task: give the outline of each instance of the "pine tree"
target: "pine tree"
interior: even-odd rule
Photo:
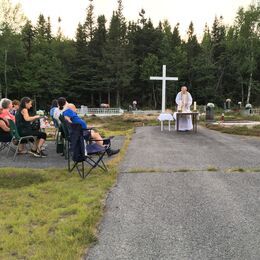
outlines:
[[[32,50],[34,38],[34,29],[31,23],[31,21],[27,21],[25,25],[22,30],[22,38],[24,45],[25,48],[26,50],[28,60],[30,58],[32,54]]]

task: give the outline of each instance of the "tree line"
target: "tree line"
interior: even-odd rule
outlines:
[[[127,107],[135,99],[142,108],[159,109],[161,105],[161,82],[150,81],[148,77],[161,75],[162,64],[167,64],[167,75],[179,77],[179,82],[167,82],[167,105],[172,107],[176,95],[181,85],[187,85],[194,98],[198,104],[205,104],[211,102],[221,106],[228,97],[235,103],[260,105],[260,8],[252,5],[246,9],[241,8],[237,11],[235,20],[231,26],[225,25],[223,17],[216,17],[212,25],[205,25],[203,38],[199,41],[194,31],[193,22],[190,23],[185,40],[181,38],[178,23],[172,28],[167,20],[160,22],[155,26],[142,8],[138,20],[128,22],[123,14],[123,5],[122,0],[118,0],[118,5],[108,24],[105,15],[100,15],[95,20],[93,0],[89,0],[84,23],[78,23],[75,39],[70,39],[64,36],[60,27],[56,33],[53,32],[50,18],[40,14],[35,25],[24,16],[19,5],[12,5],[10,0],[0,0],[1,4],[0,11],[0,97],[19,98],[23,96],[29,96],[35,99],[39,108],[47,108],[54,97],[63,96],[78,105],[82,104],[91,107],[98,106],[102,103],[108,103],[114,107]]]

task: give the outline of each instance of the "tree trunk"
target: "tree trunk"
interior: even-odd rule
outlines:
[[[244,92],[243,81],[241,78],[241,92],[242,100],[241,101],[243,106],[244,102]]]
[[[120,92],[118,88],[116,91],[116,106],[119,107],[120,107]]]
[[[111,108],[111,96],[110,89],[108,89],[108,96],[107,97],[108,103],[110,106]]]
[[[224,76],[225,69],[224,67],[221,71],[220,76],[219,76],[215,91],[218,91],[216,90],[220,89],[221,85],[222,85],[222,81]]]
[[[102,96],[100,91],[99,93],[99,105],[101,105],[102,101]]]
[[[91,106],[94,107],[94,95],[95,94],[91,93]]]
[[[250,102],[251,93],[253,78],[253,73],[251,70],[249,81],[248,90],[246,104],[249,104]]]
[[[252,47],[251,51],[250,66],[250,75],[249,79],[248,90],[246,104],[249,104],[250,102],[251,93],[253,80],[253,65],[254,59],[253,46],[251,41],[251,46],[252,44],[251,49]]]
[[[34,110],[35,114],[37,110],[37,104],[36,95],[34,93]]]
[[[7,50],[5,50],[4,66],[4,73],[5,87],[5,98],[7,98],[8,89],[7,80]]]
[[[157,108],[157,102],[155,88],[155,84],[153,84],[153,89],[152,87],[153,91],[153,94],[154,106],[155,111]]]

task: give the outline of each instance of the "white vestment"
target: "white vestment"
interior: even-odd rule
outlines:
[[[181,112],[190,112],[190,107],[192,104],[192,98],[189,92],[185,93],[187,94],[182,94],[182,92],[179,92],[176,97],[176,100],[175,100],[178,106],[178,110],[181,110]],[[179,130],[182,131],[192,130],[193,128],[191,116],[187,115],[188,116],[183,116],[179,117]],[[176,121],[176,113],[174,113],[174,118]],[[175,124],[175,128],[177,128],[177,124]]]

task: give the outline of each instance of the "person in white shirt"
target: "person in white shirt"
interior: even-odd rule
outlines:
[[[191,94],[187,91],[187,87],[182,85],[181,90],[177,95],[175,100],[177,105],[177,111],[180,112],[190,112],[190,107],[192,104],[192,98]],[[193,129],[192,120],[190,115],[186,115],[179,118],[179,131],[188,131]],[[176,121],[176,113],[174,113],[174,118]]]

